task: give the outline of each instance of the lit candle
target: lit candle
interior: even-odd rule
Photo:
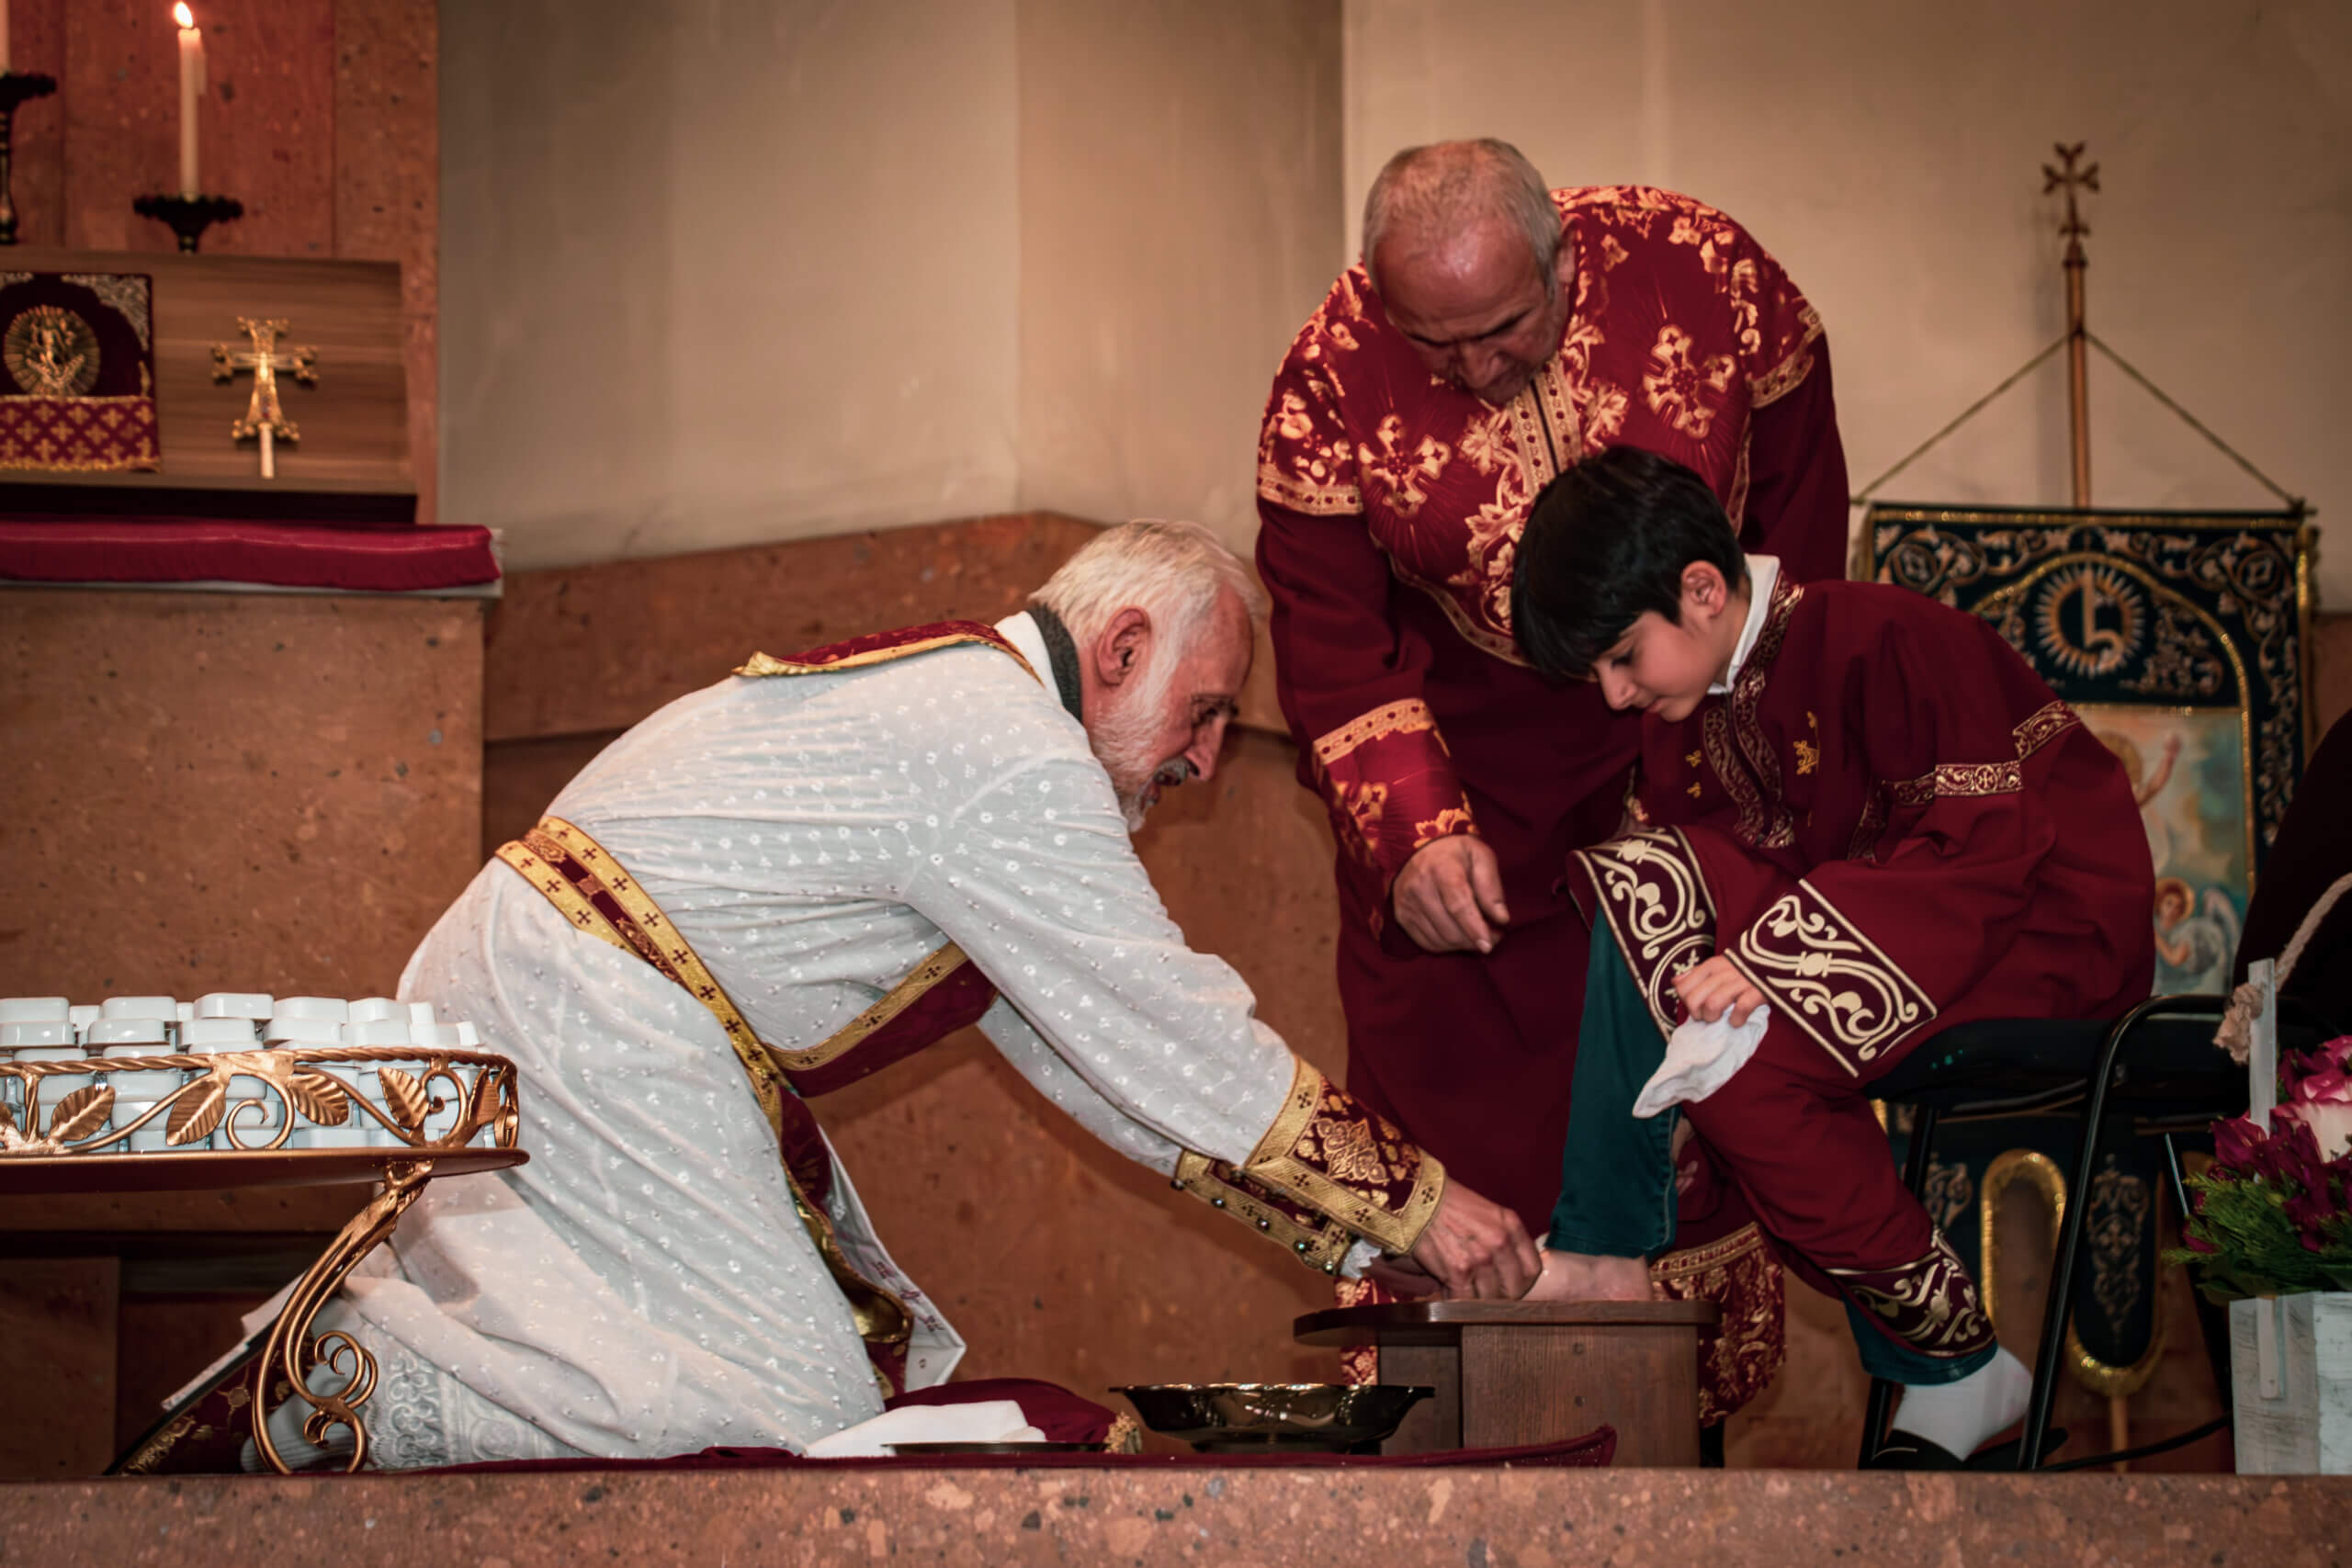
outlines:
[[[174,14],[179,27],[180,104],[179,118],[180,133],[179,167],[181,194],[192,197],[199,193],[198,156],[198,108],[204,84],[204,52],[201,33],[187,3],[175,4]]]

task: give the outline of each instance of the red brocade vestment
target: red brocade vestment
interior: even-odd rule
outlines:
[[[1883,1329],[1929,1355],[1955,1355],[1991,1342],[1972,1283],[1897,1177],[1866,1089],[1922,1042],[1973,1019],[2112,1017],[2149,992],[2154,873],[2123,767],[1987,623],[1900,589],[1863,583],[1776,584],[1753,649],[1729,683],[1682,721],[1643,720],[1636,833],[1577,853],[1572,888],[1612,931],[1662,1032],[1679,1018],[1672,976],[1720,953],[1762,993],[1772,1017],[1755,1055],[1717,1092],[1685,1110],[1762,1226],[1820,1283],[1851,1294]]]
[[[1591,685],[1547,683],[1527,665],[1512,639],[1509,592],[1514,547],[1533,496],[1558,471],[1605,447],[1631,443],[1677,458],[1706,477],[1750,549],[1778,555],[1797,581],[1838,575],[1846,535],[1847,483],[1820,319],[1770,255],[1725,215],[1687,197],[1643,186],[1555,191],[1576,265],[1575,299],[1561,348],[1513,400],[1498,408],[1430,376],[1358,266],[1343,275],[1290,347],[1270,397],[1259,451],[1260,569],[1272,594],[1279,696],[1301,753],[1301,781],[1326,803],[1339,843],[1340,987],[1349,1022],[1350,1085],[1478,1190],[1512,1206],[1539,1235],[1557,1190],[1587,937],[1557,888],[1567,852],[1615,831],[1638,736],[1633,717],[1609,712]],[[1463,831],[1481,835],[1498,855],[1512,922],[1493,954],[1423,953],[1387,919],[1390,884],[1416,849]]]

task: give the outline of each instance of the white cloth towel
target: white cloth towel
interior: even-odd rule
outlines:
[[[1702,1101],[1721,1088],[1751,1058],[1760,1043],[1770,1019],[1770,1008],[1758,1005],[1743,1025],[1734,1027],[1725,1017],[1712,1023],[1690,1020],[1678,1026],[1668,1039],[1664,1061],[1638,1095],[1632,1112],[1636,1118],[1648,1119],[1676,1104]]]
[[[1018,1402],[1002,1400],[945,1405],[910,1405],[888,1411],[808,1444],[806,1451],[810,1458],[834,1459],[889,1457],[892,1444],[924,1442],[1043,1442],[1043,1431],[1029,1424]]]

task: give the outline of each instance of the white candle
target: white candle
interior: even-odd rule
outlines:
[[[179,26],[180,105],[179,182],[181,194],[192,197],[199,193],[198,152],[198,109],[204,85],[204,52],[201,34],[187,4],[175,4],[173,13]]]

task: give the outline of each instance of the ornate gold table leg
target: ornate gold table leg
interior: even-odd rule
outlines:
[[[346,1426],[353,1434],[354,1447],[346,1471],[356,1472],[368,1457],[368,1437],[356,1409],[372,1395],[378,1371],[374,1359],[346,1333],[331,1330],[317,1340],[318,1364],[338,1374],[350,1366],[345,1387],[322,1393],[312,1391],[301,1361],[313,1319],[353,1268],[393,1231],[401,1216],[423,1191],[434,1169],[431,1159],[394,1162],[386,1167],[384,1189],[347,1224],[299,1281],[274,1325],[262,1351],[260,1382],[252,1406],[254,1439],[261,1457],[278,1474],[293,1473],[276,1450],[268,1429],[269,1403],[266,1395],[272,1376],[282,1376],[297,1396],[313,1407],[304,1421],[303,1436],[321,1448],[331,1427]]]

